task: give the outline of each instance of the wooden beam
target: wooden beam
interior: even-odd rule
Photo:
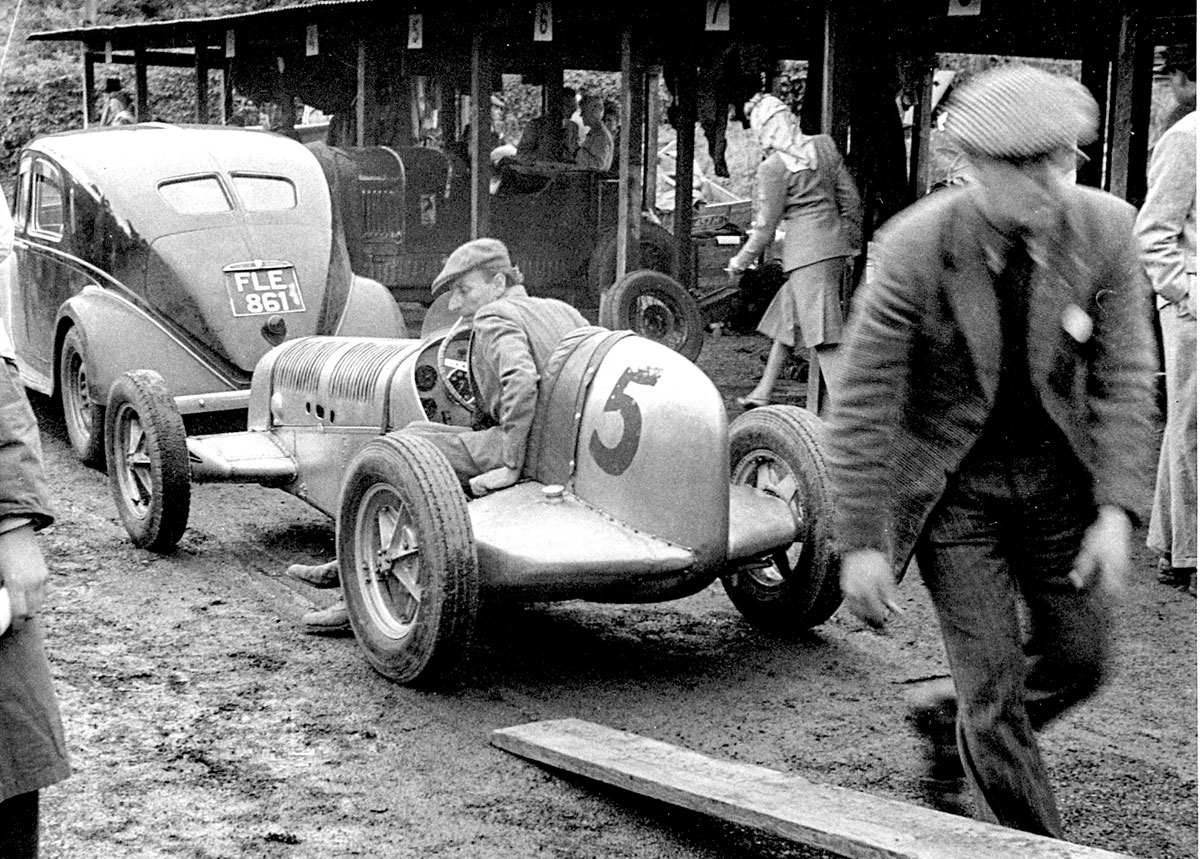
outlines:
[[[693,191],[695,155],[695,130],[697,119],[697,99],[698,71],[694,60],[686,60],[679,68],[675,90],[677,126],[676,135],[675,203],[673,222],[675,245],[674,274],[687,289],[694,286],[692,274],[691,243],[690,238],[694,221],[693,212]]]
[[[135,63],[135,103],[136,115],[139,122],[151,121],[153,116],[150,110],[147,77],[147,65],[145,59],[145,48],[137,48],[134,53]]]
[[[642,209],[653,211],[657,185],[658,151],[658,130],[661,119],[659,89],[662,73],[660,65],[648,69],[645,79],[644,96],[646,104],[644,158],[642,187],[643,191]],[[623,116],[621,121],[625,124],[629,123],[629,118]]]
[[[1141,204],[1146,190],[1147,138],[1152,71],[1151,64],[1153,45],[1139,12],[1127,12],[1122,18],[1119,29],[1119,41],[1112,88],[1108,188],[1114,195],[1125,199],[1136,206]]]
[[[366,132],[366,77],[367,73],[366,48],[364,40],[360,37],[357,47],[356,78],[356,114],[355,118],[356,126],[356,146],[361,147],[365,146]]]
[[[814,783],[803,778],[754,765],[714,759],[680,747],[581,720],[567,719],[526,724],[493,731],[492,744],[525,758],[651,798],[853,859],[1006,859],[1122,859],[1120,854],[1018,831],[853,790]]]
[[[228,65],[226,63],[220,71],[221,77],[221,124],[226,125],[233,119],[234,107],[232,76]]]
[[[93,119],[92,112],[94,108],[96,96],[95,79],[95,61],[90,51],[84,50],[83,55],[83,102],[82,106],[83,124],[85,128],[89,127]]]
[[[633,81],[641,66],[635,57],[635,49],[631,25],[627,23],[623,28],[621,39],[621,111],[630,126],[621,136],[618,191],[617,247],[615,279],[620,280],[627,272],[638,267],[638,250],[640,243],[641,219],[640,168],[634,176],[634,150],[631,144],[635,135],[632,128],[635,102]],[[608,292],[606,287],[601,296],[601,319],[606,318],[604,314]]]
[[[919,199],[929,192],[929,154],[931,131],[933,70],[931,64],[927,64],[923,70],[917,101],[913,108],[909,179],[910,192],[913,199]]]
[[[152,67],[194,68],[196,64],[196,51],[176,51],[141,49],[145,65]],[[128,52],[114,52],[109,60],[103,50],[88,49],[85,53],[85,61],[89,56],[93,62],[106,62],[112,65],[134,65],[138,62],[136,50]],[[225,62],[222,51],[208,48],[201,51],[209,69],[224,68]]]
[[[493,66],[491,52],[485,34],[483,21],[478,21],[472,36],[471,50],[470,109],[470,139],[468,144],[471,160],[471,239],[490,235],[490,190],[491,168],[490,153],[484,151],[483,143],[491,126],[491,109],[490,104]]]
[[[203,45],[197,43],[194,54],[195,80],[195,119],[198,124],[207,124],[209,120],[208,95],[208,73],[209,65],[207,61],[207,54]]]

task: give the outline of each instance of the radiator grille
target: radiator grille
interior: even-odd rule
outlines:
[[[359,343],[347,350],[339,357],[330,377],[329,395],[333,400],[347,399],[365,402],[369,401],[382,371],[396,353],[396,347],[391,344],[369,343]]]
[[[281,356],[275,367],[275,390],[284,389],[306,392],[315,391],[322,368],[328,359],[341,345],[336,341],[328,340],[310,340],[289,349]]]

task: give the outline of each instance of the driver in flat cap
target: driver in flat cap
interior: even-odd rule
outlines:
[[[890,221],[883,233],[874,278],[857,292],[844,344],[842,382],[832,399],[828,445],[846,607],[870,624],[879,627],[897,610],[897,579],[914,556],[939,619],[952,677],[913,709],[911,720],[926,744],[928,800],[958,808],[964,780],[977,818],[1061,839],[1064,830],[1034,732],[1096,691],[1110,666],[1112,608],[1129,563],[1131,519],[1145,506],[1145,483],[1155,445],[1151,424],[1155,354],[1147,303],[1148,289],[1133,235],[1134,209],[1123,200],[1073,182],[1076,146],[1093,138],[1097,109],[1089,93],[1075,80],[1012,64],[980,74],[959,90],[949,106],[946,128],[972,160],[972,184],[935,193]]]
[[[517,483],[525,460],[526,446],[536,408],[540,379],[548,358],[565,334],[589,323],[577,310],[559,300],[529,296],[503,242],[485,237],[461,245],[450,256],[431,286],[434,295],[450,289],[449,310],[473,321],[469,363],[476,393],[476,425],[483,423],[487,428],[471,430],[434,423],[418,422],[405,429],[428,438],[446,456],[461,481],[469,484],[472,493],[479,496]]]

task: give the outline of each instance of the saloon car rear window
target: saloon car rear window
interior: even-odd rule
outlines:
[[[295,208],[297,201],[295,188],[290,180],[282,177],[242,174],[234,173],[231,178],[237,194],[248,211],[271,211]]]
[[[222,185],[215,176],[202,176],[164,182],[158,186],[159,193],[171,207],[181,214],[202,214],[231,211],[232,205]]]

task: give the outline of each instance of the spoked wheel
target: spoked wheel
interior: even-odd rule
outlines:
[[[345,597],[352,628],[370,664],[385,677],[404,684],[428,684],[440,681],[462,667],[471,643],[478,607],[480,586],[474,543],[466,501],[454,471],[439,451],[425,439],[400,433],[371,440],[353,460],[342,493],[338,524],[338,554]]]
[[[614,285],[602,305],[600,323],[606,327],[631,330],[641,336],[658,342],[694,361],[698,356],[703,345],[703,319],[696,299],[680,284],[668,275],[650,270],[638,270],[627,275]]]
[[[833,546],[828,471],[820,445],[820,420],[809,411],[790,406],[775,405],[752,410],[738,417],[730,426],[731,482],[751,485],[787,501],[799,525],[798,540],[766,557],[743,564],[723,576],[723,584],[733,603],[752,624],[775,634],[797,634],[828,619],[842,602],[837,556]]]
[[[121,519],[135,545],[156,552],[167,552],[174,548],[186,528],[190,509],[190,473],[183,422],[161,376],[153,371],[141,370],[125,373],[115,381],[109,393],[105,431],[110,486]]]
[[[69,440],[77,457],[87,465],[101,467],[104,463],[104,406],[92,398],[89,385],[89,367],[83,339],[76,327],[72,327],[66,333],[59,354],[59,395]]]

